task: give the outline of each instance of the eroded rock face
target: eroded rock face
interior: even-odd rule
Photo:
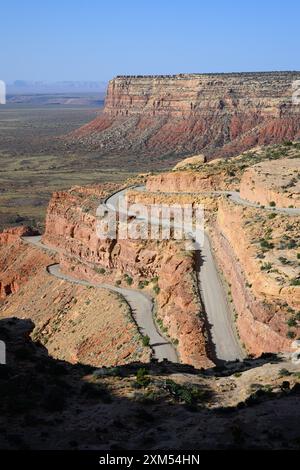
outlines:
[[[203,309],[198,296],[198,290],[195,272],[194,260],[192,256],[183,255],[179,250],[169,249],[169,253],[165,254],[159,271],[159,280],[160,292],[157,297],[158,316],[166,327],[171,338],[177,342],[180,358],[183,363],[194,365],[196,367],[210,367],[214,364],[208,358],[209,354]]]
[[[289,351],[291,342],[286,336],[285,317],[280,312],[271,311],[268,313],[263,301],[263,297],[256,297],[247,283],[245,274],[243,269],[245,266],[239,262],[231,245],[223,235],[221,231],[216,230],[213,237],[215,252],[218,263],[231,286],[231,292],[237,314],[237,325],[240,337],[248,352],[252,354],[257,355],[267,352]]]
[[[18,227],[11,227],[6,229],[2,232],[0,234],[0,246],[6,245],[14,242],[19,240],[21,236],[27,236],[36,235],[39,233],[38,232],[26,226],[20,226]]]
[[[272,212],[259,208],[252,208],[238,204],[219,194],[207,193],[207,191],[224,189],[233,190],[240,190],[242,197],[266,205],[273,201],[279,207],[297,206],[299,174],[299,144],[287,144],[256,150],[229,160],[213,161],[203,164],[195,165],[187,170],[178,170],[147,177],[147,191],[131,191],[127,194],[130,201],[150,203],[201,203],[205,205],[206,227],[209,231],[217,262],[227,281],[228,297],[235,307],[237,326],[241,339],[249,353],[257,355],[266,352],[276,352],[290,349],[292,339],[299,336],[300,326],[298,312],[300,308],[299,269],[299,218],[295,215]]]
[[[282,159],[274,161],[266,161],[253,166],[247,169],[242,176],[240,190],[241,197],[250,201],[266,205],[273,203],[279,207],[300,207],[300,158]]]
[[[121,76],[109,81],[104,113],[69,136],[69,141],[83,144],[88,147],[111,151],[117,150],[161,154],[193,154],[203,151],[209,158],[219,156],[230,156],[255,146],[295,139],[300,137],[300,121],[299,106],[292,105],[292,82],[300,78],[300,72],[274,72],[270,73],[215,74],[199,74],[168,76]]]
[[[30,235],[30,229],[17,227],[7,230],[0,235],[0,319],[14,317],[30,320],[35,327],[32,335],[33,339],[46,346],[48,351],[51,356],[74,363],[80,363],[98,366],[106,366],[119,365],[135,361],[148,362],[150,358],[150,349],[142,345],[142,338],[130,314],[128,306],[118,294],[110,292],[105,289],[94,289],[60,280],[48,274],[46,270],[47,266],[60,261],[58,256],[27,244],[21,240],[20,235]]]
[[[76,189],[69,192],[60,192],[54,193],[48,207],[45,233],[43,237],[44,242],[51,246],[61,249],[61,265],[64,271],[79,278],[84,278],[99,282],[108,282],[113,283],[117,281],[119,285],[126,287],[129,275],[133,286],[137,289],[144,280],[150,285],[146,289],[156,298],[157,316],[170,337],[176,343],[180,358],[183,362],[199,367],[208,367],[212,365],[211,361],[207,358],[207,348],[202,307],[199,301],[194,274],[194,259],[185,252],[180,243],[169,240],[162,241],[121,239],[114,240],[98,238],[96,232],[96,219],[94,210],[85,213],[84,208],[92,205],[94,193],[85,191],[82,199],[83,190]]]
[[[176,171],[176,169],[180,169],[191,166],[196,165],[200,165],[206,162],[206,157],[202,154],[198,154],[200,155],[196,155],[188,157],[178,162],[174,168]]]
[[[150,357],[150,349],[142,346],[142,339],[130,315],[128,305],[116,294],[103,289],[91,289],[54,278],[48,275],[45,270],[40,270],[21,286],[20,290],[8,298],[5,307],[0,310],[0,317],[8,317],[17,316],[24,319],[30,319],[35,326],[32,336],[33,340],[45,345],[49,354],[53,357],[75,363],[87,364],[97,366],[115,366],[135,361],[148,362]],[[41,294],[41,285],[43,289]]]
[[[148,191],[141,191],[133,189],[127,191],[126,198],[129,204],[143,204],[147,206],[152,205],[160,206],[163,205],[173,206],[182,205],[190,205],[194,207],[198,205],[203,205],[205,212],[207,218],[209,214],[215,212],[218,207],[218,197],[215,195],[203,193],[195,193],[177,192],[171,193],[156,191],[152,192]]]
[[[275,352],[289,350],[291,346],[291,340],[288,336],[288,320],[300,307],[300,294],[299,287],[291,285],[290,281],[293,277],[298,272],[295,249],[280,250],[280,245],[283,235],[288,233],[286,227],[290,227],[291,237],[297,228],[298,222],[296,217],[268,221],[267,215],[262,211],[241,207],[225,199],[220,201],[216,222],[211,231],[211,236],[217,260],[230,286],[232,298],[237,314],[237,326],[242,341],[253,355],[268,351]],[[271,225],[273,227],[271,243],[274,248],[261,252],[260,241]],[[287,255],[295,260],[286,269],[280,260],[280,256]],[[296,323],[292,329],[296,338],[299,333],[299,327]]]
[[[54,262],[54,257],[44,252],[39,251],[22,242],[20,236],[30,234],[30,230],[23,227],[19,227],[6,230],[0,234],[0,299],[4,299],[11,294],[17,292],[20,288],[26,282],[39,271],[44,270],[46,266]]]
[[[192,171],[183,171],[163,173],[149,177],[146,186],[147,191],[154,192],[168,192],[166,193],[175,192],[207,192],[225,189],[225,172],[220,171],[214,175],[200,172],[196,173]]]

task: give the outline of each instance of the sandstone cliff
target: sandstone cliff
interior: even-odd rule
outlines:
[[[94,120],[69,136],[69,142],[80,143],[87,147],[100,149],[105,152],[118,151],[134,153],[139,152],[158,154],[184,154],[204,152],[209,158],[219,156],[230,156],[255,146],[300,138],[300,106],[292,105],[292,82],[300,78],[300,72],[271,72],[265,73],[199,74],[168,76],[119,76],[109,82],[104,112]]]
[[[299,287],[291,285],[291,279],[299,272],[294,249],[288,249],[283,253],[281,242],[288,226],[291,238],[296,235],[298,226],[297,218],[280,218],[271,221],[260,211],[235,205],[225,199],[220,201],[216,223],[212,226],[211,235],[216,257],[229,285],[229,294],[237,312],[237,325],[240,336],[248,351],[255,354],[260,354],[266,351],[276,352],[290,349],[291,339],[299,334],[299,325],[298,321],[291,323],[293,329],[289,329],[289,322],[296,314],[300,307],[300,296]],[[259,240],[262,240],[265,233],[272,233],[269,244],[272,248],[261,251]],[[287,269],[282,263],[283,255],[288,256],[291,260]]]
[[[147,191],[129,191],[130,200],[147,203],[201,203],[205,205],[206,227],[209,231],[217,262],[227,282],[228,296],[235,308],[237,325],[241,340],[250,353],[259,354],[263,352],[288,350],[291,346],[291,340],[299,335],[300,322],[299,257],[299,217],[265,210],[263,204],[268,204],[272,201],[279,206],[297,206],[299,194],[299,143],[260,148],[229,160],[214,160],[208,163],[194,163],[188,168],[178,169],[148,177],[146,186]],[[261,208],[252,208],[237,204],[221,195],[206,192],[225,189],[230,190],[240,190],[242,197],[261,204]]]
[[[198,367],[206,367],[212,364],[207,357],[207,348],[204,324],[206,320],[201,316],[202,307],[198,299],[197,288],[193,275],[194,269],[194,260],[182,248],[181,244],[168,239],[162,242],[125,239],[112,240],[108,239],[98,239],[96,232],[96,224],[95,211],[97,188],[95,185],[95,192],[77,188],[67,192],[54,193],[47,210],[46,230],[43,238],[46,243],[62,250],[61,264],[65,272],[70,272],[73,276],[105,282],[115,282],[126,287],[129,281],[133,288],[143,288],[156,298],[156,314],[158,323],[163,330],[175,343],[182,361]],[[84,210],[89,207],[89,211]]]
[[[0,318],[16,317],[23,319],[31,320],[35,326],[32,336],[34,340],[46,346],[48,351],[51,356],[71,362],[100,366],[108,366],[125,364],[137,360],[147,362],[150,358],[150,349],[142,345],[142,338],[135,323],[132,318],[127,304],[118,294],[110,292],[104,289],[97,289],[76,285],[50,276],[46,271],[46,267],[58,261],[58,256],[24,243],[19,237],[24,233],[28,234],[28,230],[23,228],[15,228],[0,234]]]
[[[4,299],[12,293],[17,292],[21,286],[27,282],[32,277],[45,268],[45,266],[54,262],[55,257],[43,252],[39,252],[31,247],[23,243],[20,237],[23,235],[29,235],[33,233],[31,230],[25,227],[9,228],[0,234],[0,299]]]
[[[264,205],[268,205],[271,203],[280,207],[300,207],[300,158],[294,158],[292,159],[282,159],[275,161],[267,161],[253,166],[246,170],[241,180],[240,194],[242,198]]]

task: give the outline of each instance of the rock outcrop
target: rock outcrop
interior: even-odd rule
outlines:
[[[211,230],[211,235],[218,263],[221,268],[230,287],[230,295],[236,310],[238,331],[243,342],[250,353],[259,354],[266,351],[276,352],[290,349],[292,336],[288,337],[290,333],[297,336],[300,330],[298,322],[293,323],[293,332],[289,331],[289,320],[300,309],[300,294],[299,287],[290,284],[292,277],[299,271],[296,262],[290,262],[289,270],[285,271],[280,261],[287,252],[291,252],[292,257],[296,258],[296,253],[290,249],[283,253],[279,246],[283,235],[287,234],[286,223],[292,233],[292,224],[294,224],[294,230],[297,230],[297,219],[290,218],[286,220],[268,221],[267,217],[255,210],[236,205],[225,199],[220,201],[216,223]],[[261,234],[269,231],[268,225],[273,227],[273,238],[269,243],[274,249],[269,248],[262,253],[258,241],[263,239]],[[263,261],[259,258],[263,257]]]
[[[32,336],[34,340],[46,346],[49,354],[53,357],[71,362],[97,366],[116,366],[138,360],[146,363],[150,358],[150,349],[143,346],[141,336],[135,323],[132,319],[128,306],[119,295],[104,289],[95,289],[77,285],[51,277],[45,269],[35,274],[12,296],[8,298],[5,306],[0,312],[0,318],[15,316],[33,321],[35,326]],[[39,250],[35,249],[35,253],[39,254]]]
[[[23,235],[30,235],[30,229],[22,227],[9,228],[0,234],[0,299],[4,299],[11,294],[16,292],[33,276],[38,272],[45,269],[46,266],[54,262],[54,256],[51,256],[47,253],[36,250],[22,242],[20,237]]]
[[[235,309],[237,325],[240,337],[248,352],[256,355],[265,352],[276,352],[290,349],[292,339],[299,335],[300,327],[299,313],[300,305],[299,272],[299,218],[295,215],[273,212],[264,209],[263,205],[270,204],[285,207],[298,206],[299,166],[299,143],[285,143],[285,145],[260,148],[229,160],[214,160],[208,163],[197,163],[190,168],[163,173],[148,177],[145,191],[132,190],[127,194],[131,201],[147,203],[194,203],[199,202],[205,205],[206,227],[209,231],[217,262],[227,282],[228,297]],[[261,203],[262,208],[252,208],[237,204],[221,195],[206,192],[223,189],[240,190],[242,198]]]
[[[206,158],[204,155],[200,154],[198,155],[196,155],[188,157],[183,160],[182,160],[175,165],[174,169],[182,169],[187,167],[191,167],[194,165],[200,165],[206,162]]]
[[[272,204],[281,207],[300,207],[300,158],[294,158],[292,159],[280,159],[272,162],[266,161],[253,166],[249,168],[245,171],[241,180],[240,192],[241,197],[250,201],[264,205],[268,205]]]
[[[30,230],[17,227],[0,234],[0,318],[15,317],[30,320],[36,325],[32,335],[33,339],[46,346],[51,356],[71,362],[100,366],[108,366],[125,364],[137,360],[147,362],[150,358],[150,349],[142,345],[142,337],[131,315],[128,304],[116,293],[110,292],[105,289],[97,289],[73,284],[69,282],[60,280],[49,275],[46,270],[47,266],[59,261],[58,256],[27,244],[21,240],[20,235],[30,234]]]
[[[11,227],[4,230],[0,234],[0,246],[6,245],[11,243],[16,242],[21,238],[19,237],[26,236],[36,235],[39,233],[29,227],[24,226],[20,226],[18,227]]]
[[[185,170],[180,171],[176,171],[168,173],[162,173],[149,177],[146,185],[147,191],[154,192],[164,192],[168,193],[185,192],[207,192],[225,189],[225,172],[221,170],[217,173],[213,175],[202,172],[196,172]]]
[[[267,72],[261,73],[204,74],[185,74],[173,76],[120,76],[110,81],[107,92],[104,112],[93,121],[68,136],[68,142],[81,143],[88,148],[99,149],[105,152],[118,151],[133,153],[137,152],[160,155],[173,153],[180,155],[203,152],[210,158],[220,156],[231,156],[257,145],[262,145],[300,138],[300,106],[292,103],[292,82],[300,78],[300,72]]]
[[[92,204],[97,205],[95,195],[100,192],[95,185],[94,191],[75,188],[68,192],[58,192],[54,193],[48,207],[45,233],[43,237],[44,242],[51,246],[62,250],[61,265],[64,271],[78,277],[100,282],[115,282],[126,287],[129,281],[133,288],[143,288],[156,298],[156,313],[158,322],[166,333],[176,343],[181,361],[199,367],[209,367],[212,363],[207,357],[207,343],[205,333],[205,319],[201,316],[202,307],[199,301],[195,279],[193,275],[194,269],[194,259],[182,248],[181,243],[170,240],[159,241],[153,240],[112,239],[101,239],[97,237],[95,211]]]

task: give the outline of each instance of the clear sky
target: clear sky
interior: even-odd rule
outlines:
[[[10,81],[17,79],[54,81],[63,80],[107,80],[118,74],[168,74],[190,72],[209,72],[283,70],[300,70],[300,0],[97,0],[18,0],[1,1],[0,50],[0,79]]]

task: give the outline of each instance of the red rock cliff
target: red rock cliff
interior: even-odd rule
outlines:
[[[101,282],[121,282],[126,287],[124,275],[130,275],[133,283],[132,287],[138,287],[140,282],[145,280],[150,283],[149,289],[156,299],[156,309],[157,317],[167,331],[171,339],[175,340],[181,361],[199,367],[207,367],[213,365],[207,357],[207,344],[205,332],[205,321],[201,315],[202,307],[197,297],[195,280],[193,274],[195,261],[182,250],[180,244],[167,240],[158,243],[150,240],[134,240],[128,239],[122,240],[98,239],[96,232],[96,220],[93,209],[86,211],[94,202],[97,206],[97,194],[104,194],[94,186],[93,191],[86,188],[75,188],[71,191],[59,192],[54,193],[48,207],[45,233],[43,237],[44,242],[61,250],[61,264],[64,271],[81,278],[92,279]],[[151,287],[153,283],[152,278],[157,279],[156,295]]]
[[[204,151],[209,156],[229,156],[254,146],[300,138],[300,106],[292,105],[292,82],[300,77],[300,72],[265,72],[267,73],[199,74],[168,76],[120,76],[110,81],[103,114],[71,135],[69,139],[77,144],[81,142],[88,147],[101,149],[105,151],[123,151],[166,154],[171,153],[183,154]]]

